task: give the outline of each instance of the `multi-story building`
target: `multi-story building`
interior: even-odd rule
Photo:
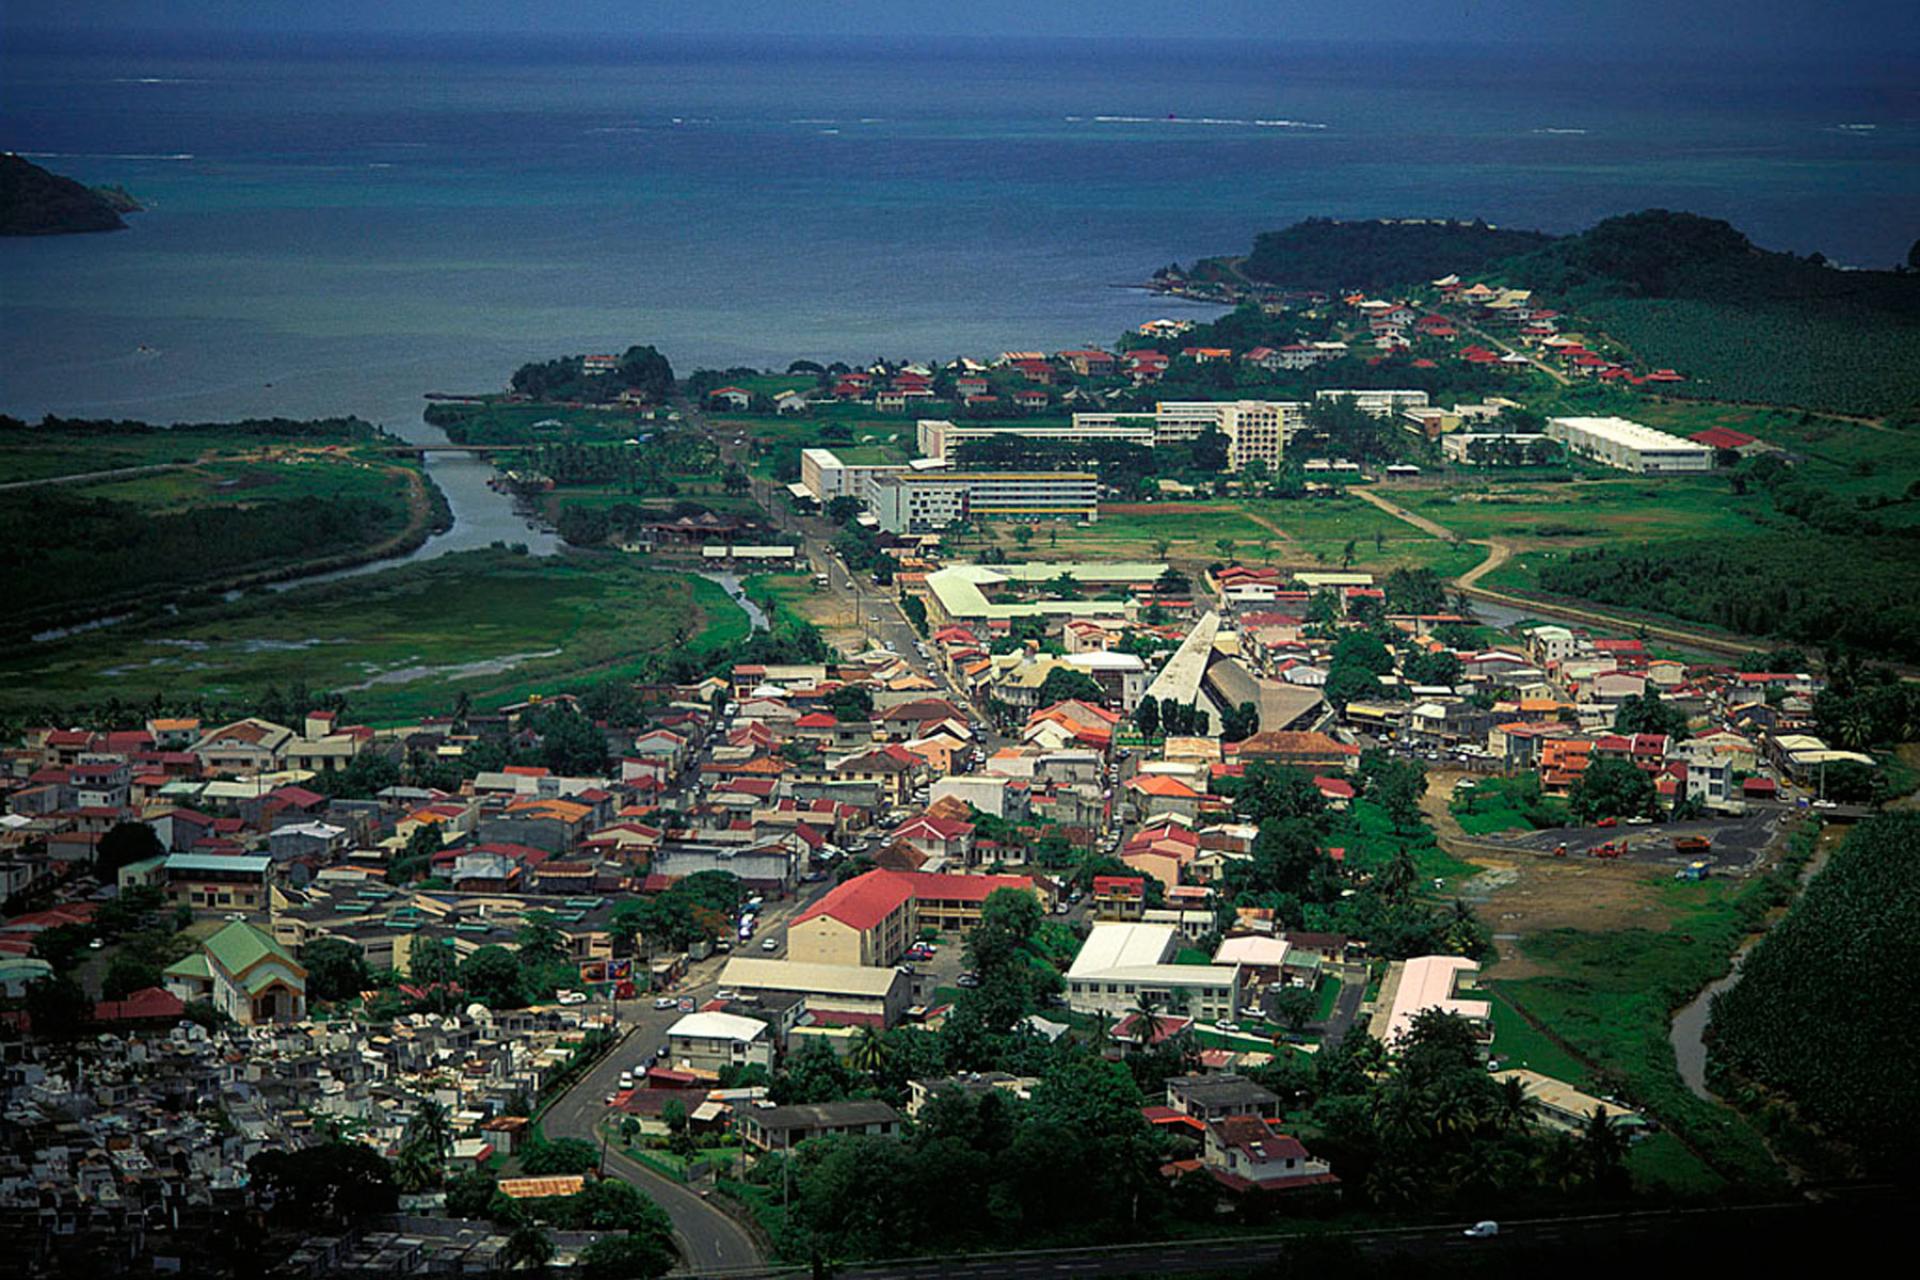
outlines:
[[[917,445],[924,458],[951,461],[958,447],[976,441],[1012,438],[1076,443],[1097,440],[1109,440],[1149,447],[1154,444],[1155,430],[1151,414],[1076,414],[1072,423],[1007,421],[958,423],[941,419],[921,419],[917,425]]]
[[[1061,472],[947,472],[930,471],[903,471],[869,478],[865,486],[867,505],[883,529],[896,533],[921,533],[938,531],[957,521],[975,517],[1048,518],[1094,521],[1098,516],[1099,480],[1093,473]]]

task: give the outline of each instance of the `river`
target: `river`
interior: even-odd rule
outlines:
[[[405,555],[377,560],[339,570],[290,578],[271,585],[277,591],[342,579],[432,559],[452,553],[486,548],[496,543],[524,544],[534,556],[556,555],[562,540],[542,523],[518,508],[512,495],[491,485],[495,470],[483,456],[464,452],[431,452],[422,456],[427,475],[446,497],[454,524]],[[384,426],[388,432],[412,444],[443,445],[451,443],[442,429],[417,416]]]
[[[1670,1036],[1679,1074],[1690,1091],[1703,1100],[1720,1102],[1707,1085],[1707,1052],[1703,1036],[1710,1020],[1712,1001],[1720,994],[1733,988],[1742,979],[1745,958],[1765,936],[1769,923],[1761,932],[1747,939],[1734,953],[1729,973],[1705,987],[1694,999],[1673,1015]],[[1801,872],[1798,885],[1802,892],[1824,866],[1832,848],[1825,841],[1817,841],[1813,855]]]

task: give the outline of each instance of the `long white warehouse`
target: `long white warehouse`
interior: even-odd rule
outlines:
[[[1709,472],[1713,465],[1713,452],[1710,448],[1619,417],[1556,417],[1547,421],[1546,435],[1567,445],[1571,452],[1605,465],[1640,474],[1680,474]]]

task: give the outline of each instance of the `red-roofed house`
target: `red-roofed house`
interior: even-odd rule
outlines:
[[[1251,1115],[1235,1115],[1208,1123],[1203,1159],[1206,1170],[1220,1183],[1235,1193],[1281,1191],[1339,1184],[1326,1161],[1314,1159],[1299,1140],[1274,1129],[1266,1119]]]

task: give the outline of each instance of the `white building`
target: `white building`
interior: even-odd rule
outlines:
[[[1713,449],[1619,417],[1556,417],[1547,421],[1547,435],[1566,444],[1571,452],[1605,465],[1640,474],[1706,473],[1713,467]]]
[[[968,442],[1006,438],[1075,442],[1108,439],[1150,448],[1154,443],[1154,421],[1149,414],[1076,414],[1071,424],[1014,420],[958,423],[941,419],[920,419],[917,425],[918,450],[925,458],[951,460],[952,451]]]
[[[1240,968],[1233,965],[1199,965],[1170,963],[1184,941],[1177,926],[1169,924],[1122,923],[1096,923],[1066,974],[1068,1006],[1076,1012],[1122,1017],[1138,1008],[1142,992],[1154,1000],[1163,1012],[1212,1019],[1233,1018],[1240,1001]]]
[[[727,1066],[759,1065],[771,1069],[773,1056],[772,1038],[768,1025],[758,1019],[716,1011],[702,1011],[683,1016],[668,1031],[669,1057],[675,1065],[687,1069],[716,1072]]]
[[[1064,472],[953,472],[927,471],[874,476],[865,486],[867,504],[882,528],[895,533],[935,533],[956,521],[976,517],[1028,519],[1050,518],[1092,522],[1098,517],[1099,479],[1092,473]]]
[[[1426,408],[1430,403],[1427,391],[1408,389],[1325,389],[1316,392],[1316,402],[1349,401],[1363,412],[1381,418],[1398,416],[1410,409]]]

